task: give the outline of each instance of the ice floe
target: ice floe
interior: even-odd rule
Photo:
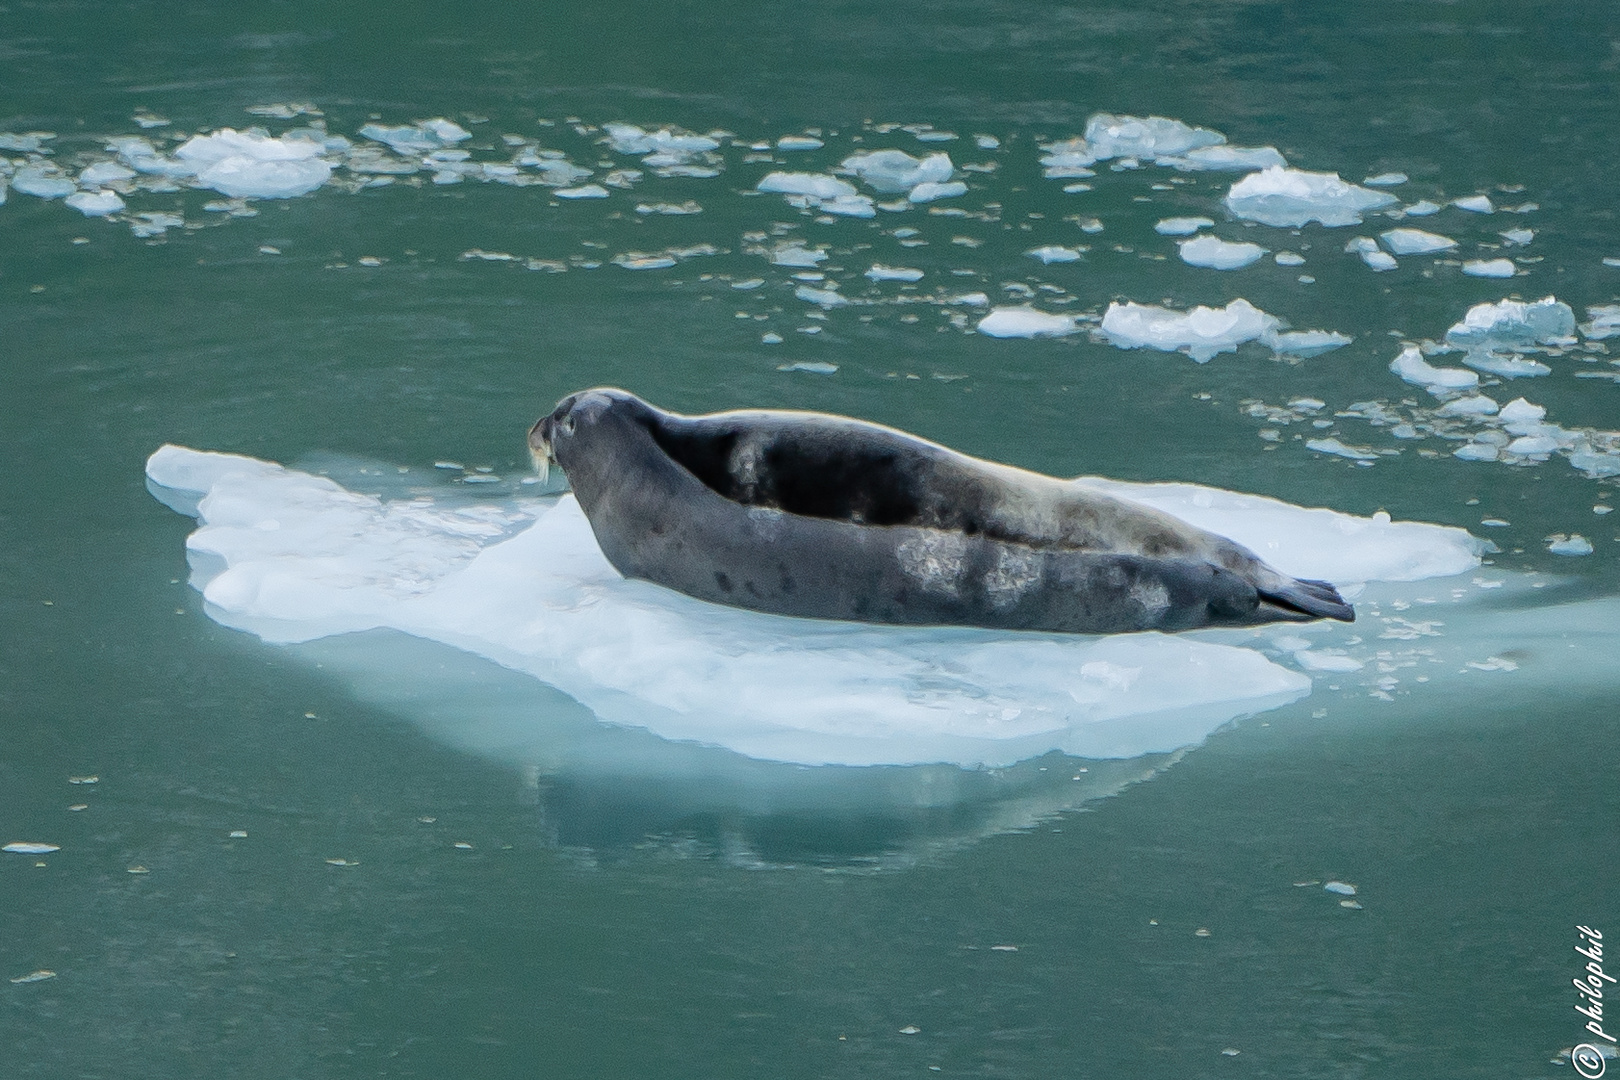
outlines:
[[[1447,330],[1445,339],[1449,344],[1469,349],[1501,349],[1514,350],[1534,346],[1567,342],[1575,332],[1575,316],[1570,306],[1550,295],[1538,301],[1526,302],[1508,299],[1495,303],[1483,303],[1471,307],[1462,320]]]
[[[1154,227],[1156,233],[1167,236],[1189,236],[1204,228],[1212,227],[1215,223],[1212,219],[1204,217],[1176,217],[1159,220]]]
[[[1077,262],[1082,256],[1082,251],[1058,245],[1046,245],[1025,252],[1030,257],[1038,260],[1045,264]]]
[[[1147,347],[1163,351],[1182,351],[1201,364],[1218,354],[1235,351],[1243,343],[1258,340],[1280,328],[1281,321],[1240,298],[1222,308],[1198,306],[1187,312],[1177,312],[1166,308],[1132,302],[1112,302],[1101,320],[1100,332],[1111,343],[1121,348],[1131,349]]]
[[[1495,208],[1489,197],[1484,195],[1477,195],[1453,200],[1451,205],[1466,211],[1483,214],[1492,214]]]
[[[1476,387],[1479,382],[1479,374],[1464,369],[1445,367],[1437,368],[1427,362],[1418,346],[1408,344],[1390,364],[1390,370],[1404,381],[1440,394]]]
[[[1412,228],[1399,228],[1385,231],[1380,236],[1388,250],[1395,255],[1424,254],[1451,250],[1457,247],[1456,241],[1444,236]]]
[[[1077,319],[1073,316],[1042,312],[1029,305],[996,307],[979,321],[976,328],[980,333],[996,338],[1026,338],[1060,336],[1076,332],[1080,328]]]
[[[1375,271],[1389,271],[1398,268],[1398,262],[1392,255],[1380,249],[1376,241],[1367,237],[1357,237],[1346,243],[1345,252],[1357,254],[1365,264]]]
[[[574,498],[441,505],[426,495],[390,501],[348,490],[330,480],[246,458],[164,447],[146,465],[153,494],[200,520],[186,547],[209,617],[278,644],[385,628],[450,645],[559,688],[609,722],[759,758],[800,763],[1005,765],[1055,749],[1093,758],[1131,757],[1195,744],[1233,717],[1286,703],[1309,691],[1310,677],[1274,663],[1254,649],[1182,635],[1063,636],[869,626],[781,618],[706,604],[643,582],[622,579],[605,561]],[[1133,485],[1087,478],[1077,482],[1158,507],[1249,546],[1285,572],[1336,581],[1407,580],[1468,570],[1478,563],[1479,544],[1460,530],[1360,518],[1192,485]]]
[[[79,191],[66,197],[64,204],[90,217],[106,216],[126,209],[125,201],[115,192],[107,190]]]
[[[895,194],[912,191],[925,183],[942,184],[950,180],[954,170],[950,157],[942,152],[932,153],[919,160],[900,150],[887,149],[859,153],[846,157],[841,164],[842,170],[859,178],[877,192],[884,194]]]
[[[1231,270],[1248,266],[1257,261],[1266,253],[1266,249],[1256,244],[1243,242],[1228,242],[1210,234],[1178,243],[1180,258],[1189,265],[1220,270]]]
[[[1384,192],[1374,191],[1345,182],[1336,173],[1319,173],[1275,166],[1246,176],[1233,185],[1224,200],[1226,206],[1235,216],[1273,226],[1297,228],[1314,221],[1327,226],[1344,226],[1361,224],[1363,213],[1396,204],[1395,197]]]
[[[1462,273],[1469,276],[1488,278],[1512,278],[1517,270],[1513,262],[1505,257],[1488,260],[1470,260],[1463,263],[1461,269]]]

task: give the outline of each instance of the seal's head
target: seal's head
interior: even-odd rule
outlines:
[[[580,430],[593,428],[611,413],[636,410],[651,412],[650,408],[633,395],[621,390],[610,388],[600,388],[573,393],[562,399],[553,411],[535,422],[528,433],[528,447],[539,478],[544,481],[548,478],[552,462],[557,463],[566,473],[582,451],[577,443],[587,432]]]

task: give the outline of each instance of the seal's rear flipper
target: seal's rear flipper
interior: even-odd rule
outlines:
[[[1275,585],[1259,588],[1260,612],[1272,613],[1273,617],[1281,621],[1307,621],[1318,618],[1326,618],[1349,622],[1356,620],[1353,606],[1346,603],[1332,584],[1320,581],[1282,578]]]

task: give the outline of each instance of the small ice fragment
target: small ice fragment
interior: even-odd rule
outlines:
[[[946,303],[956,306],[988,306],[990,302],[988,294],[983,292],[975,292],[962,294],[949,298]]]
[[[1236,216],[1274,226],[1297,228],[1315,220],[1329,227],[1361,224],[1363,213],[1390,205],[1397,201],[1393,196],[1347,183],[1334,173],[1316,173],[1274,166],[1246,176],[1234,184],[1225,198],[1225,204]]]
[[[978,323],[976,329],[987,336],[1002,338],[1027,338],[1068,335],[1079,329],[1075,316],[1044,313],[1028,305],[1014,306],[996,307]]]
[[[1315,412],[1325,408],[1326,403],[1320,399],[1303,397],[1290,400],[1287,404],[1290,409],[1303,412]]]
[[[1408,216],[1430,216],[1440,211],[1443,207],[1429,200],[1421,200],[1405,207],[1402,212]]]
[[[962,181],[939,182],[924,181],[915,186],[910,192],[908,200],[913,203],[922,203],[964,195],[967,191],[967,185]]]
[[[1236,1048],[1228,1047],[1221,1050],[1221,1054],[1224,1056],[1234,1057],[1239,1055],[1242,1052]]]
[[[1516,662],[1504,657],[1492,656],[1483,661],[1467,661],[1467,667],[1475,670],[1486,671],[1496,671],[1511,672],[1517,670],[1519,666]]]
[[[1213,220],[1205,217],[1176,217],[1159,220],[1153,228],[1158,234],[1168,236],[1189,236],[1204,228],[1211,227],[1215,224]]]
[[[1161,156],[1156,159],[1158,164],[1171,166],[1181,171],[1237,171],[1248,172],[1274,167],[1286,167],[1287,163],[1282,154],[1273,147],[1237,147],[1219,145],[1193,149],[1181,155],[1172,157]]]
[[[1522,246],[1531,243],[1535,235],[1534,230],[1526,228],[1517,228],[1504,231],[1499,234],[1509,246]]]
[[[824,174],[779,172],[772,172],[758,182],[755,189],[761,192],[808,196],[824,200],[831,200],[844,196],[855,196],[858,190],[850,183]]]
[[[802,361],[777,366],[777,370],[784,372],[801,372],[817,374],[833,374],[838,370],[838,366],[832,363],[817,361]]]
[[[77,181],[81,188],[95,188],[111,183],[135,178],[138,174],[133,170],[114,161],[99,161],[89,165],[80,171]]]
[[[1274,255],[1274,261],[1277,265],[1288,267],[1303,265],[1306,260],[1302,255],[1291,251],[1280,251]]]
[[[461,463],[452,461],[436,461],[433,468],[445,470],[463,470],[464,466]]]
[[[88,775],[86,776],[71,776],[68,781],[71,785],[93,785],[99,782],[99,777],[94,775]]]
[[[676,266],[676,260],[666,255],[647,255],[632,253],[615,255],[611,262],[625,269],[638,270],[662,269]]]
[[[1208,928],[1200,927],[1194,931],[1194,935],[1200,937],[1211,937],[1211,932]]]
[[[801,285],[796,288],[795,293],[797,299],[816,304],[824,309],[845,306],[851,302],[833,289],[817,289],[807,285]]]
[[[11,179],[11,186],[14,190],[43,199],[56,199],[73,194],[78,189],[73,181],[56,173],[53,167],[28,166],[17,170]]]
[[[1424,254],[1454,249],[1457,245],[1456,241],[1444,236],[1412,228],[1397,228],[1382,233],[1381,238],[1390,252],[1396,255]]]
[[[875,281],[895,281],[914,282],[920,280],[924,276],[924,272],[919,269],[898,267],[890,267],[875,263],[864,275],[869,279]]]
[[[1355,886],[1341,881],[1333,880],[1324,884],[1324,890],[1333,893],[1344,896],[1354,896],[1358,893]]]
[[[828,255],[824,249],[807,249],[796,241],[777,248],[771,253],[770,260],[774,265],[790,267],[812,267],[827,259]]]
[[[746,291],[756,289],[764,284],[764,279],[758,278],[744,279],[746,280],[736,281],[731,283],[731,288]]]
[[[134,875],[144,875],[150,873],[149,869],[142,865],[137,864],[126,868],[126,873]]]
[[[1180,256],[1185,263],[1194,266],[1223,270],[1230,270],[1245,267],[1258,261],[1267,250],[1256,244],[1243,242],[1232,243],[1211,235],[1205,235],[1178,243]]]
[[[1532,435],[1516,438],[1503,449],[1507,453],[1522,457],[1539,457],[1549,455],[1559,446],[1557,440],[1546,436]]]
[[[950,132],[938,131],[922,131],[915,134],[918,141],[927,142],[937,142],[954,141],[959,137],[955,134]]]
[[[1349,909],[1360,910],[1364,907],[1358,901],[1351,899],[1344,899],[1339,901],[1340,906]]]
[[[229,833],[229,838],[235,839],[246,838],[248,837],[248,832],[244,830],[234,830]]]
[[[1603,257],[1602,260],[1603,265],[1611,267],[1620,267],[1620,257]]]
[[[13,842],[5,845],[0,851],[11,853],[35,855],[52,853],[60,850],[60,846],[46,843],[28,842]]]
[[[594,183],[576,187],[556,189],[553,193],[556,197],[571,200],[593,198],[606,198],[609,194],[608,190],[600,185]]]
[[[1581,333],[1589,340],[1603,340],[1620,335],[1620,304],[1615,305],[1594,305],[1586,308],[1590,321],[1580,326]]]
[[[1478,386],[1479,377],[1475,372],[1457,368],[1437,368],[1428,364],[1417,346],[1409,345],[1390,363],[1390,370],[1406,382],[1432,390],[1456,390]]]
[[[79,191],[66,197],[65,204],[89,217],[105,216],[124,210],[126,205],[116,192],[108,190],[98,190],[93,192]]]
[[[1499,411],[1498,403],[1488,396],[1476,394],[1471,396],[1456,399],[1446,403],[1437,410],[1437,415],[1446,417],[1465,416],[1485,416],[1496,415]]]
[[[909,1035],[919,1034],[921,1029],[913,1025],[909,1025],[900,1029],[899,1028],[899,1033]]]
[[[1198,363],[1206,362],[1219,353],[1235,351],[1243,343],[1259,339],[1278,328],[1279,320],[1240,298],[1222,308],[1196,307],[1190,312],[1182,313],[1151,305],[1111,303],[1101,322],[1100,331],[1117,347],[1130,349],[1148,347],[1165,351],[1184,351]]]
[[[1547,550],[1551,553],[1563,556],[1583,556],[1592,554],[1594,547],[1589,540],[1579,534],[1574,534],[1567,537],[1560,536],[1548,544]]]
[[[907,192],[925,183],[942,183],[949,180],[954,169],[949,156],[943,152],[933,153],[920,160],[900,150],[887,149],[854,154],[844,159],[841,169],[860,178],[875,190],[885,194]]]
[[[1315,356],[1350,344],[1354,338],[1337,332],[1317,330],[1304,331],[1272,332],[1262,335],[1258,340],[1280,354],[1305,358]]]
[[[1226,144],[1225,136],[1214,130],[1192,127],[1176,120],[1158,116],[1140,117],[1100,113],[1088,118],[1083,139],[1042,146],[1047,152],[1086,152],[1096,160],[1123,158],[1155,160],[1182,157],[1198,149]]]
[[[1350,446],[1335,438],[1310,440],[1305,443],[1307,449],[1359,461],[1376,460],[1379,455],[1369,449]]]
[[[258,249],[259,253],[270,255],[278,255],[282,253],[280,249],[276,247],[268,245],[261,245]]]
[[[1494,212],[1494,206],[1487,195],[1477,195],[1453,200],[1452,204],[1458,208],[1467,211],[1484,214],[1490,214]]]
[[[1602,516],[1613,512],[1614,507],[1603,504],[1595,504],[1592,508],[1592,512],[1596,515]]]
[[[1462,266],[1462,273],[1469,276],[1489,278],[1512,278],[1515,273],[1514,263],[1508,258],[1498,258],[1490,260],[1472,260],[1464,262]]]
[[[778,139],[776,145],[777,149],[783,151],[806,151],[819,149],[825,146],[824,141],[814,137],[802,135],[788,135]]]
[[[25,975],[10,978],[9,983],[14,984],[26,984],[44,981],[56,978],[58,973],[48,969],[40,969]]]
[[[783,339],[780,335],[774,332],[767,332],[761,336],[761,342],[765,344],[778,344],[782,343]]]
[[[1346,252],[1359,254],[1364,263],[1374,270],[1379,272],[1392,270],[1398,268],[1398,262],[1394,257],[1378,248],[1376,241],[1366,237],[1358,237],[1346,244]]]
[[[1018,947],[1014,945],[1000,944],[1000,945],[991,945],[991,951],[1015,952],[1018,951]]]
[[[1377,187],[1396,186],[1406,183],[1409,178],[1407,174],[1400,172],[1386,172],[1366,179],[1362,182],[1368,186]]]
[[[1075,262],[1081,258],[1081,253],[1074,249],[1056,245],[1048,245],[1027,251],[1026,255],[1039,260],[1044,264]]]
[[[1325,673],[1348,673],[1360,670],[1364,667],[1363,663],[1351,657],[1341,654],[1308,650],[1299,650],[1294,653],[1294,658],[1301,668],[1307,671]]]
[[[974,137],[976,146],[981,149],[992,150],[999,148],[1001,144],[1000,140],[996,137],[991,135],[977,135]]]
[[[877,216],[872,198],[862,195],[847,195],[828,200],[821,201],[817,208],[825,213],[848,217],[871,218]]]
[[[1093,190],[1093,185],[1082,182],[1078,182],[1069,184],[1063,186],[1062,191],[1069,194],[1081,193]]]

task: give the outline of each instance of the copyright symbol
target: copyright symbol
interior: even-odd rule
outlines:
[[[1571,1050],[1571,1061],[1577,1073],[1585,1080],[1597,1080],[1605,1074],[1606,1062],[1600,1050],[1591,1044],[1580,1044]]]

